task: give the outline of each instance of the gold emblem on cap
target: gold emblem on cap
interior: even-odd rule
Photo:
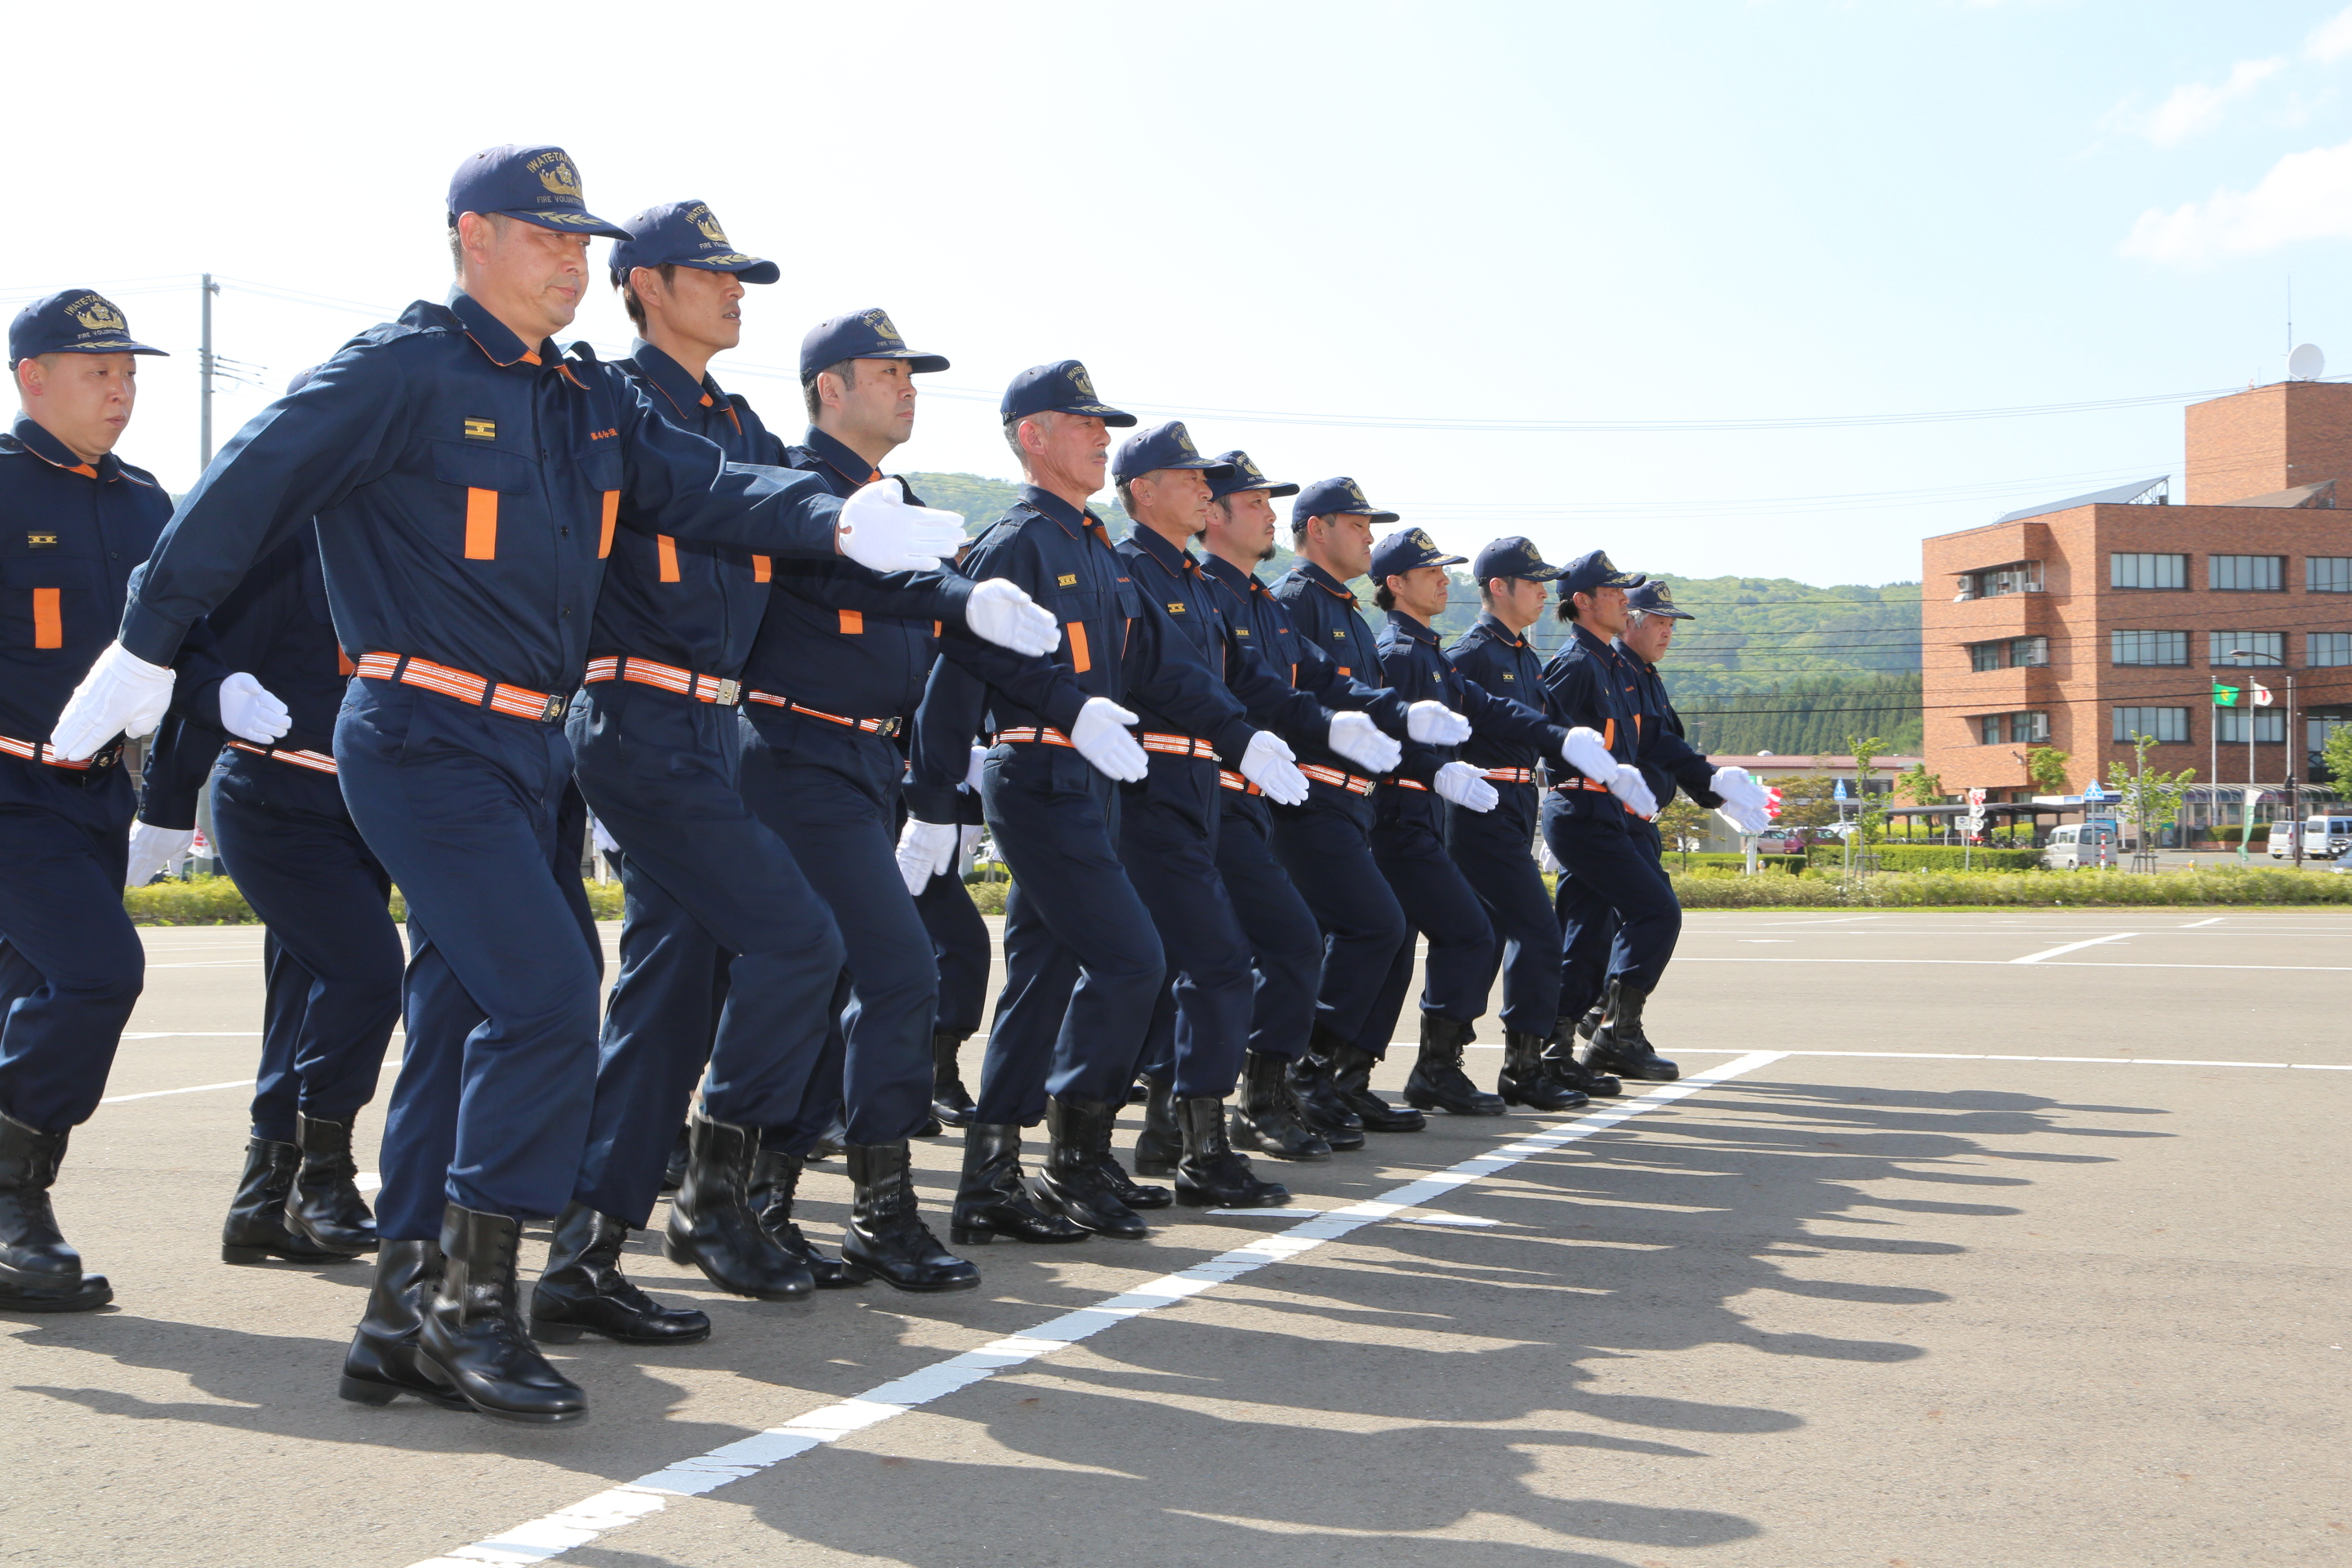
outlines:
[[[1675,607],[1670,589],[1663,583],[1650,584],[1650,595],[1659,606],[1668,608]]]
[[[865,318],[870,329],[877,337],[889,342],[903,342],[903,338],[885,311],[878,309],[866,312]]]
[[[1409,540],[1420,549],[1434,553],[1438,553],[1432,539],[1423,530],[1416,528],[1408,533]]]
[[[127,321],[120,310],[101,296],[90,293],[68,307],[68,313],[87,331],[121,332],[127,331]]]
[[[575,201],[582,200],[582,189],[578,176],[567,155],[561,149],[551,149],[530,161],[526,167],[537,176],[544,188],[557,197]]]
[[[1092,384],[1087,368],[1081,363],[1074,365],[1069,374],[1069,379],[1080,396],[1090,401],[1098,401],[1098,396]]]
[[[1354,481],[1349,480],[1347,488],[1347,492],[1351,500],[1361,504],[1363,510],[1371,510],[1360,487]]]
[[[706,205],[698,205],[688,213],[688,218],[706,239],[719,247],[731,249],[731,245],[715,216]]]
[[[1179,448],[1187,456],[1198,457],[1197,451],[1185,427],[1180,421],[1172,425],[1171,435]]]

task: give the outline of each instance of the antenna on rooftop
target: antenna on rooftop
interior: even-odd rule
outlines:
[[[2323,352],[2315,344],[2305,343],[2294,348],[2288,359],[2288,373],[2290,379],[2301,381],[2316,381],[2324,375],[2325,360]]]

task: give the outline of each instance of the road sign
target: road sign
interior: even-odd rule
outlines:
[[[2086,805],[2095,805],[2106,799],[2103,787],[2095,780],[2087,784],[2083,794],[2083,799]]]

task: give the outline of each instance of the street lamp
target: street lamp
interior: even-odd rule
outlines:
[[[2293,866],[2299,872],[2303,858],[2303,822],[2296,778],[2294,679],[2290,671],[2285,677],[2286,700],[2286,732],[2284,792],[2287,799],[2293,839]],[[2227,656],[2234,659],[2269,658],[2284,668],[2287,663],[2283,655],[2248,649],[2234,649]],[[2253,748],[2253,715],[2248,713],[2250,758]]]

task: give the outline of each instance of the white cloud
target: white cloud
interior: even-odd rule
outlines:
[[[2252,254],[2308,238],[2352,237],[2352,142],[2292,154],[2282,158],[2250,192],[2218,190],[2205,203],[2188,203],[2168,213],[2150,208],[2139,216],[2121,253],[2171,264],[2196,264],[2221,256]]]
[[[2348,8],[2315,30],[2305,45],[2304,53],[2307,58],[2326,64],[2352,54],[2352,8]]]
[[[2171,146],[2217,123],[2226,106],[2284,68],[2285,62],[2282,57],[2237,62],[2222,84],[2187,83],[2177,88],[2140,127],[2147,139],[2157,146]],[[2339,18],[2328,27],[2332,29],[2347,20]]]

